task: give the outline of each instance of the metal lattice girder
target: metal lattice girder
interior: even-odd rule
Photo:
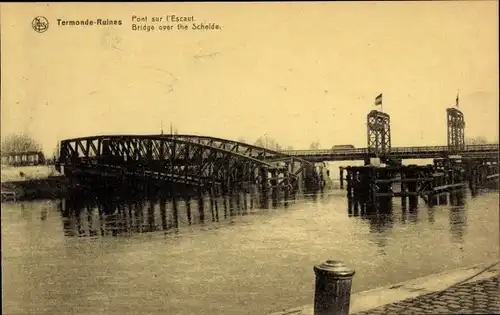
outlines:
[[[377,156],[381,156],[389,154],[391,150],[390,120],[390,116],[387,114],[376,110],[372,110],[367,116],[367,132],[368,152]]]
[[[447,111],[447,131],[448,147],[449,151],[454,152],[459,152],[465,150],[465,138],[464,134],[465,124],[464,117],[463,113],[459,110],[455,108],[449,108],[445,111]]]
[[[62,140],[60,147],[60,153],[58,163],[81,172],[89,174],[116,176],[123,175],[144,176],[179,183],[184,183],[201,186],[212,185],[234,184],[248,182],[254,182],[259,175],[257,168],[263,168],[268,170],[276,168],[275,162],[259,159],[251,155],[246,155],[234,147],[218,146],[214,143],[207,144],[201,141],[197,142],[175,137],[132,135],[113,135],[111,136],[99,136]],[[289,157],[292,161],[298,159]],[[268,180],[269,176],[262,180]],[[284,174],[289,174],[285,170]]]
[[[311,164],[311,163],[305,160],[288,155],[284,153],[244,143],[236,141],[225,139],[206,136],[192,135],[162,135],[163,137],[181,139],[191,142],[199,143],[213,147],[228,150],[232,152],[236,152],[240,154],[268,162],[274,167],[281,168],[284,163],[288,166],[288,174],[293,177],[297,177],[305,167]]]

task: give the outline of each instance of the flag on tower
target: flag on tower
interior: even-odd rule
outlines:
[[[375,99],[375,106],[383,105],[382,104],[382,93],[378,95]]]
[[[457,92],[456,101],[456,106],[458,109],[459,105],[459,92]]]

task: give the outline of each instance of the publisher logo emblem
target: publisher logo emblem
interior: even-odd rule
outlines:
[[[39,33],[42,33],[48,30],[49,24],[48,20],[44,17],[42,16],[38,16],[34,18],[32,22],[32,26],[33,30]]]

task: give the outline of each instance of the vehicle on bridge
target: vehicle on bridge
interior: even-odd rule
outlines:
[[[332,150],[344,150],[355,149],[355,146],[351,144],[348,144],[344,145],[334,145],[332,148]]]

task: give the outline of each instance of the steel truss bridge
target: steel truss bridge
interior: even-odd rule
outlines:
[[[282,151],[288,155],[299,157],[314,162],[333,161],[356,160],[366,160],[371,157],[379,157],[383,159],[389,160],[437,158],[445,158],[454,155],[459,155],[463,157],[478,158],[497,159],[499,152],[499,144],[477,145],[472,145],[466,146],[464,137],[465,121],[463,113],[456,108],[446,108],[447,134],[447,146],[402,147],[391,147],[391,138],[390,115],[381,111],[373,110],[368,113],[366,122],[367,130],[367,147],[356,149],[308,150]]]
[[[379,157],[385,160],[444,158],[454,155],[471,158],[498,160],[499,144],[477,145],[465,146],[464,137],[465,122],[463,113],[454,107],[446,109],[448,141],[447,146],[401,147],[391,147],[390,115],[373,109],[367,116],[367,148],[353,149],[275,151],[236,141],[206,136],[188,135],[103,135],[61,140],[59,155],[56,164],[57,170],[69,176],[92,177],[137,178],[141,180],[154,180],[199,187],[218,187],[225,191],[244,187],[248,184],[257,184],[263,187],[297,187],[298,177],[304,171],[305,177],[314,176],[314,162],[356,160],[364,160],[366,164],[370,157]]]
[[[127,177],[160,181],[199,187],[220,187],[224,190],[241,187],[247,184],[258,184],[274,187],[295,187],[299,174],[312,163],[302,159],[279,152],[235,141],[211,137],[188,135],[103,135],[70,139],[61,141],[59,155],[56,165],[57,170],[69,176],[86,177],[94,176],[122,178]]]

